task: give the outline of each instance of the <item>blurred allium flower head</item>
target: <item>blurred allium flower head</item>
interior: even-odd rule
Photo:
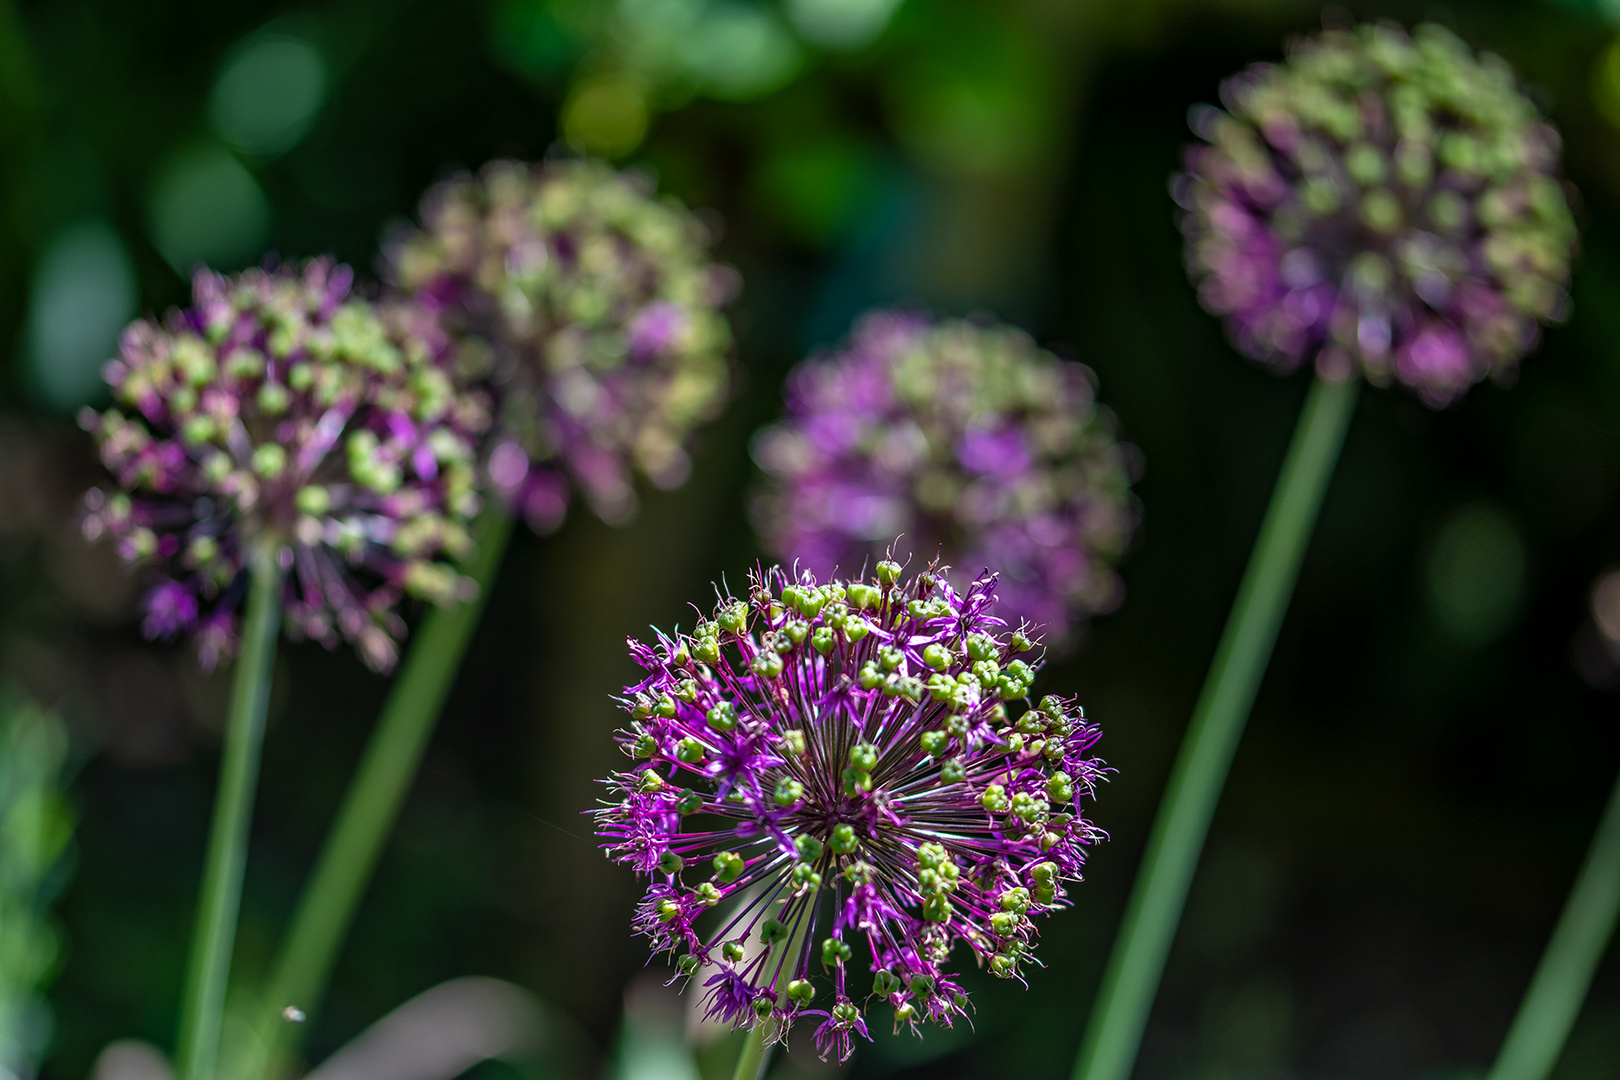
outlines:
[[[559,526],[575,487],[603,520],[621,522],[635,512],[633,477],[638,471],[662,488],[678,486],[690,472],[686,445],[695,427],[720,411],[728,380],[729,326],[718,309],[736,289],[735,273],[708,260],[708,230],[674,200],[655,198],[647,179],[591,160],[559,160],[533,166],[512,162],[493,162],[476,178],[455,178],[431,190],[422,201],[422,231],[406,234],[389,247],[390,277],[438,314],[464,345],[462,361],[474,378],[487,378],[502,399],[501,430],[487,461],[492,486],[539,531]]]
[[[630,646],[647,675],[621,699],[634,721],[617,736],[636,764],[608,781],[616,799],[596,815],[609,854],[650,879],[635,925],[689,977],[707,967],[707,1013],[737,1026],[774,1017],[778,1038],[801,1016],[821,1017],[815,1036],[821,1052],[849,1056],[853,1034],[867,1035],[863,1008],[875,998],[892,1004],[896,1026],[961,1018],[968,1002],[948,965],[958,944],[997,977],[1021,979],[1035,940],[1034,918],[1066,905],[1063,882],[1079,880],[1088,847],[1104,837],[1082,814],[1104,766],[1090,754],[1099,733],[1072,701],[1048,695],[1032,708],[1028,696],[1039,665],[1030,640],[993,615],[995,578],[986,574],[959,593],[938,565],[906,581],[897,562],[883,561],[872,579],[820,583],[807,571],[796,582],[778,567],[755,575],[747,600],[727,598],[691,632]]]
[[[891,547],[956,566],[958,589],[986,568],[999,574],[999,611],[1010,620],[1028,619],[1060,639],[1074,621],[1118,606],[1124,589],[1112,566],[1130,539],[1136,517],[1127,451],[1116,442],[1112,417],[1095,403],[1095,378],[1087,368],[1044,352],[1018,329],[963,321],[934,322],[918,315],[879,310],[862,317],[840,351],[804,362],[789,376],[784,417],[757,438],[754,455],[771,480],[754,507],[758,524],[770,550],[822,574],[862,571]]]
[[[1192,147],[1173,191],[1182,207],[1189,265],[1206,309],[1226,316],[1229,332],[1242,352],[1284,371],[1310,360],[1330,379],[1361,373],[1378,385],[1396,379],[1432,406],[1446,405],[1484,377],[1506,375],[1537,340],[1540,324],[1563,317],[1575,230],[1558,171],[1560,138],[1516,85],[1513,72],[1498,56],[1475,53],[1445,28],[1423,24],[1410,37],[1396,25],[1380,24],[1327,32],[1295,42],[1285,63],[1254,65],[1222,85],[1223,111],[1201,106],[1192,113],[1193,128],[1208,144]]]
[[[449,371],[447,343],[429,314],[402,303],[372,305],[351,295],[351,269],[323,259],[275,270],[251,270],[231,278],[201,270],[193,280],[193,306],[173,312],[163,324],[142,320],[127,327],[107,374],[115,405],[102,414],[87,409],[81,416],[117,486],[89,492],[83,530],[92,539],[110,535],[126,562],[152,567],[158,580],[146,597],[143,628],[149,637],[195,634],[205,668],[234,650],[252,550],[270,544],[284,572],[281,600],[289,631],[333,646],[341,638],[352,642],[373,669],[391,669],[405,625],[395,609],[404,593],[445,604],[459,597],[467,586],[446,560],[469,552],[468,518],[478,511],[475,439],[489,424],[488,407],[474,396],[456,393]]]

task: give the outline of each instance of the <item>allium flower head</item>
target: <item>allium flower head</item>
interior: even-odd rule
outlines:
[[[1256,64],[1221,86],[1226,110],[1194,109],[1193,128],[1208,144],[1193,147],[1174,189],[1184,214],[1188,261],[1206,308],[1223,316],[1239,349],[1283,371],[1312,360],[1325,376],[1343,379],[1358,370],[1379,385],[1398,379],[1433,407],[1445,404],[1488,375],[1504,375],[1536,343],[1540,323],[1562,317],[1575,232],[1558,171],[1559,137],[1520,90],[1508,65],[1492,54],[1477,55],[1445,28],[1423,24],[1410,37],[1396,25],[1382,24],[1330,31],[1296,42],[1284,64]]]
[[[1017,329],[878,310],[860,319],[842,350],[802,363],[788,378],[785,416],[756,440],[755,456],[772,481],[755,506],[766,545],[780,558],[797,560],[819,574],[862,570],[891,547],[956,566],[958,589],[986,568],[999,574],[999,612],[1009,620],[1028,619],[1061,638],[1073,621],[1117,607],[1124,589],[1112,566],[1130,538],[1135,518],[1126,453],[1115,439],[1112,416],[1095,404],[1095,380],[1089,369],[1046,353]]]
[[[403,593],[447,603],[463,592],[464,582],[445,560],[469,551],[468,518],[477,511],[475,439],[489,424],[488,407],[454,390],[445,360],[447,345],[432,319],[407,304],[374,306],[351,295],[352,271],[325,259],[274,271],[254,269],[230,278],[202,270],[193,279],[193,306],[172,313],[164,324],[141,320],[127,328],[107,372],[115,406],[81,416],[117,486],[88,493],[84,529],[90,539],[110,535],[126,562],[153,567],[159,581],[146,596],[144,630],[151,637],[195,634],[205,667],[233,650],[252,550],[273,544],[284,572],[282,603],[289,631],[329,646],[346,638],[374,669],[391,669],[404,628],[396,607]]]
[[[848,1057],[853,1034],[866,1035],[864,1009],[876,998],[892,1004],[896,1027],[963,1017],[967,1001],[949,966],[957,945],[997,976],[1018,979],[1032,959],[1035,917],[1065,905],[1064,881],[1079,881],[1088,846],[1104,838],[1081,810],[1104,767],[1089,753],[1099,734],[1072,701],[1048,695],[1032,708],[1028,697],[1038,666],[1030,640],[993,615],[995,578],[987,574],[959,593],[937,566],[905,582],[899,564],[884,560],[873,579],[819,583],[808,571],[796,582],[778,567],[754,576],[748,599],[727,598],[692,632],[630,647],[647,676],[624,692],[623,704],[634,720],[618,737],[636,765],[608,781],[616,799],[596,815],[609,854],[650,879],[635,925],[689,977],[705,967],[708,1014],[738,1026],[773,1017],[779,1036],[799,1016],[820,1016],[815,1039],[823,1052]]]
[[[734,290],[735,274],[708,261],[706,228],[674,200],[654,198],[645,179],[590,160],[561,160],[533,166],[508,161],[490,164],[477,178],[459,177],[429,191],[422,203],[422,231],[403,236],[389,251],[392,279],[442,315],[448,328],[468,345],[462,358],[474,377],[487,377],[502,399],[502,430],[488,461],[495,488],[540,531],[561,524],[574,486],[605,521],[624,521],[634,510],[633,474],[640,472],[661,488],[679,485],[690,470],[685,445],[696,426],[720,410],[728,379],[729,327],[718,309]]]

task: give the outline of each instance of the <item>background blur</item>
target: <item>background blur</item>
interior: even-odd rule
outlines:
[[[1166,181],[1177,165],[1190,104],[1214,100],[1219,79],[1320,24],[1320,6],[1281,0],[352,0],[322,5],[151,0],[0,0],[0,670],[68,718],[74,738],[75,867],[58,909],[67,946],[52,993],[57,1027],[45,1077],[82,1078],[111,1038],[170,1042],[212,791],[228,675],[199,677],[190,651],[140,640],[127,578],[74,533],[75,504],[95,465],[71,414],[98,397],[98,371],[124,321],[186,299],[185,269],[331,252],[372,274],[377,243],[436,177],[501,156],[536,158],[558,139],[656,172],[662,187],[725,222],[720,256],[740,269],[738,390],[681,491],[648,494],[635,524],[614,530],[578,511],[555,537],[519,539],[309,1042],[317,1061],[406,998],[455,975],[494,975],[528,987],[566,1019],[579,1075],[604,1067],[646,955],[627,928],[635,883],[596,851],[582,812],[613,761],[611,695],[632,675],[623,637],[690,618],[722,573],[739,582],[758,554],[745,514],[751,432],[773,416],[788,365],[840,337],[863,306],[905,300],[945,313],[992,312],[1098,371],[1102,396],[1143,456],[1144,531],[1124,567],[1128,599],[1045,684],[1081,696],[1117,771],[1095,813],[1110,833],[1072,910],[1048,921],[1030,990],[969,975],[977,1029],[892,1039],[857,1049],[850,1076],[1065,1077],[1163,781],[1217,636],[1305,388],[1242,362],[1186,284]],[[1366,392],[1195,885],[1136,1074],[1140,1077],[1464,1077],[1493,1058],[1620,765],[1620,653],[1592,618],[1588,592],[1620,550],[1620,4],[1363,4],[1330,17],[1436,18],[1512,62],[1563,131],[1584,232],[1569,324],[1551,331],[1512,389],[1486,385],[1438,416],[1402,393]],[[349,653],[282,647],[251,854],[237,975],[262,972],[386,688]],[[1563,1080],[1620,1078],[1620,948],[1611,949],[1557,1075]],[[788,1070],[825,1074],[812,1055],[796,1052]],[[643,1053],[644,1077],[682,1072]]]

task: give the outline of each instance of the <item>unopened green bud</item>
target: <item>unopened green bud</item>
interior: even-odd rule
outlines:
[[[831,627],[823,625],[816,628],[810,635],[810,643],[817,652],[824,656],[829,655],[836,647],[837,642],[835,630]]]
[[[706,721],[711,728],[718,732],[728,732],[734,729],[737,723],[737,716],[734,708],[729,702],[721,701],[710,708],[706,714]]]
[[[665,851],[660,858],[658,866],[661,872],[672,874],[679,873],[684,867],[684,859],[673,851]]]
[[[879,581],[887,585],[893,585],[901,576],[903,569],[899,563],[891,560],[885,560],[878,563],[875,574]]]
[[[807,743],[805,734],[802,730],[794,729],[781,734],[783,751],[791,756],[802,756],[806,751]]]
[[[784,667],[784,663],[781,656],[774,651],[762,651],[754,656],[750,663],[750,668],[756,675],[767,678],[773,678],[781,674]]]
[[[729,884],[741,876],[746,868],[746,862],[740,855],[734,852],[727,851],[717,854],[712,861],[715,869],[715,878],[721,882]]]
[[[777,783],[773,797],[777,805],[786,808],[794,805],[801,801],[804,795],[804,786],[799,780],[784,778]]]
[[[873,993],[879,996],[887,996],[899,990],[901,986],[901,980],[893,973],[883,968],[873,972]]]
[[[679,917],[681,910],[679,903],[672,899],[666,898],[659,901],[656,907],[657,916],[661,922],[669,922]]]
[[[722,606],[716,614],[715,621],[721,628],[736,634],[741,634],[747,626],[748,616],[748,609],[746,604],[741,601],[735,601]]]
[[[962,782],[965,778],[965,767],[959,759],[952,759],[945,762],[942,766],[940,774],[940,781],[945,784],[956,784]]]
[[[790,999],[802,1005],[810,1003],[815,998],[815,990],[811,982],[805,979],[796,979],[789,982],[786,989],[787,995]]]
[[[768,946],[783,942],[788,936],[788,928],[780,921],[774,918],[768,918],[761,923],[760,937],[761,941]]]
[[[695,764],[703,760],[705,753],[705,748],[699,741],[691,737],[685,737],[677,744],[676,755],[677,759],[686,764]]]
[[[633,752],[636,757],[643,758],[649,758],[657,752],[658,746],[656,738],[649,733],[642,733],[635,741],[633,745]]]
[[[849,752],[849,759],[850,765],[859,770],[870,771],[876,767],[879,757],[878,747],[874,744],[864,742],[853,745]]]
[[[831,1013],[832,1018],[840,1025],[849,1026],[855,1023],[860,1018],[860,1009],[851,1001],[841,1001],[832,1008]]]
[[[693,975],[699,970],[700,960],[696,955],[688,953],[681,956],[677,961],[676,966],[679,974],[689,977]]]
[[[702,809],[704,800],[701,794],[694,790],[687,790],[682,794],[677,803],[677,812],[682,815],[689,815]]]
[[[287,457],[285,448],[276,443],[267,443],[259,446],[254,450],[252,457],[252,466],[255,473],[268,479],[276,478],[285,470]]]
[[[852,825],[845,823],[834,826],[830,839],[830,847],[836,854],[849,854],[854,852],[858,845],[857,836]]]
[[[852,617],[847,619],[843,627],[843,633],[847,642],[855,644],[864,639],[870,632],[872,628],[871,624],[859,617]]]
[[[732,963],[740,962],[746,954],[745,946],[739,941],[732,940],[724,943],[721,948],[722,956],[728,961]]]
[[[815,837],[807,835],[801,835],[796,839],[795,844],[800,859],[812,862],[820,858],[824,851],[825,846],[822,841]]]
[[[937,757],[947,748],[949,738],[944,731],[925,731],[919,738],[919,744],[922,751],[926,754]]]

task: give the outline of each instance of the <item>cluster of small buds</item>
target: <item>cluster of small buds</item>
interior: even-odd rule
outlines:
[[[1208,143],[1191,149],[1173,191],[1182,208],[1189,266],[1206,309],[1223,316],[1239,349],[1283,371],[1312,359],[1324,377],[1343,379],[1359,371],[1377,385],[1395,379],[1438,408],[1487,376],[1507,375],[1537,340],[1540,323],[1562,318],[1576,229],[1558,173],[1559,139],[1497,56],[1478,55],[1443,27],[1423,24],[1410,36],[1392,24],[1329,31],[1295,43],[1285,63],[1255,65],[1221,86],[1225,112],[1207,106],[1193,110],[1193,130]]]
[[[695,216],[670,199],[656,199],[646,179],[590,160],[558,160],[535,166],[512,162],[492,162],[478,177],[452,179],[432,189],[422,201],[422,231],[405,234],[387,250],[390,277],[438,315],[465,345],[461,354],[467,378],[487,380],[501,398],[501,430],[487,460],[490,480],[510,505],[541,532],[560,525],[575,486],[602,519],[619,523],[635,512],[633,477],[639,471],[661,488],[683,483],[690,467],[686,446],[696,426],[720,411],[728,381],[729,327],[719,309],[737,289],[735,273],[708,260],[708,232]]]
[[[772,553],[823,574],[861,569],[890,549],[939,559],[959,569],[958,588],[986,569],[999,575],[1000,612],[1044,626],[1054,644],[1085,616],[1114,609],[1123,598],[1123,586],[1113,567],[1132,535],[1136,519],[1129,452],[1116,441],[1112,416],[1095,403],[1095,379],[1087,368],[1044,352],[1017,329],[880,311],[860,319],[847,346],[831,356],[810,359],[789,376],[785,416],[756,439],[755,456],[772,481],[756,502],[756,521]]]
[[[165,324],[137,321],[122,334],[119,357],[106,370],[115,405],[101,414],[89,409],[81,416],[117,486],[88,492],[84,531],[91,540],[110,535],[124,561],[156,568],[158,581],[145,598],[143,629],[152,638],[194,633],[205,668],[234,650],[252,550],[274,547],[284,574],[281,600],[289,631],[331,645],[344,638],[378,671],[393,668],[404,626],[396,608],[404,593],[445,604],[464,596],[468,584],[445,559],[462,557],[470,550],[469,518],[478,511],[476,442],[491,420],[478,395],[456,392],[449,369],[447,340],[425,313],[401,302],[373,305],[351,295],[352,271],[328,260],[312,260],[297,267],[249,271],[231,278],[201,270],[193,280],[193,306],[173,312]]]
[[[1066,905],[1063,882],[1079,880],[1088,847],[1104,837],[1082,814],[1104,767],[1090,752],[1100,734],[1072,701],[1050,695],[1031,706],[1035,642],[993,615],[995,578],[986,574],[959,594],[939,565],[906,580],[899,564],[885,559],[870,579],[821,582],[807,571],[796,581],[778,567],[753,575],[748,599],[725,598],[692,632],[629,646],[647,675],[621,698],[633,721],[617,737],[635,765],[607,781],[615,799],[595,813],[609,855],[650,879],[634,922],[687,978],[707,969],[707,1015],[738,1026],[769,1020],[778,1039],[801,1016],[822,1018],[814,1037],[822,1053],[847,1058],[873,998],[891,1003],[897,1028],[928,1020],[951,1025],[968,1003],[947,964],[959,943],[995,976],[1018,979],[1032,959],[1035,917]]]

